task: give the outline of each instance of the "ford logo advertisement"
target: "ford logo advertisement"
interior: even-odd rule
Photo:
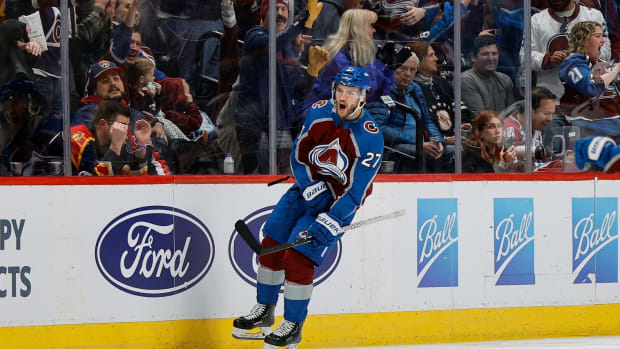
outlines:
[[[194,286],[207,274],[214,260],[214,242],[209,230],[199,219],[187,212],[176,208],[165,206],[148,206],[127,211],[114,219],[101,231],[96,244],[95,255],[97,267],[106,280],[123,291],[135,295],[149,297],[162,297],[180,293]]]
[[[235,271],[244,281],[253,286],[256,286],[257,269],[259,264],[258,257],[247,245],[235,229],[233,232],[229,242],[229,255],[230,261]],[[342,245],[340,239],[335,247],[331,250],[320,266],[315,268],[314,281],[314,285],[317,286],[328,278],[334,271],[339,263],[342,251]],[[258,241],[262,241],[263,235],[262,229],[275,206],[269,206],[256,211],[243,219],[246,224]]]

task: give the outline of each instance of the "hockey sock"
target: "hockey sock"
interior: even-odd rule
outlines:
[[[314,263],[308,258],[296,250],[290,249],[286,251],[284,259],[286,274],[284,297],[285,301],[284,306],[284,318],[289,321],[296,322],[303,322],[307,315],[307,309],[311,296],[313,287]]]
[[[284,281],[285,272],[284,271],[284,264],[283,260],[285,251],[283,251],[259,257],[260,264],[257,273],[257,302],[263,304],[276,304],[280,289]],[[276,241],[266,236],[261,243],[262,247],[270,247],[279,244]]]

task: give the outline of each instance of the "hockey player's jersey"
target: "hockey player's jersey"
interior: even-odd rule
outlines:
[[[564,91],[563,87],[558,77],[558,67],[554,68],[550,66],[550,58],[553,52],[568,49],[569,35],[572,27],[577,23],[585,21],[593,21],[601,24],[606,39],[599,56],[604,60],[609,60],[611,54],[606,23],[601,12],[597,10],[588,8],[584,6],[577,5],[572,15],[566,18],[567,21],[563,27],[563,23],[564,19],[559,17],[550,9],[535,14],[531,19],[531,53],[532,69],[537,72],[537,86],[542,86],[548,88],[558,99],[563,95]],[[524,49],[522,45],[520,53],[521,63],[523,64]]]
[[[381,164],[383,149],[383,137],[375,122],[367,111],[363,109],[363,114],[356,120],[343,122],[336,113],[332,111],[333,106],[331,101],[321,100],[312,105],[303,127],[298,137],[295,141],[291,155],[291,166],[298,185],[303,189],[307,187],[314,181],[323,179],[334,197],[334,201],[327,214],[343,222],[351,222],[356,211],[363,203],[365,199],[372,191],[372,184]]]
[[[593,66],[587,57],[582,54],[573,54],[563,62],[559,70],[559,75],[564,84],[566,92],[561,98],[560,107],[566,116],[574,124],[589,128],[593,133],[585,133],[585,136],[594,135],[603,135],[613,137],[620,137],[620,106],[616,89],[612,86],[606,89],[600,77],[609,65],[605,62],[599,62]]]

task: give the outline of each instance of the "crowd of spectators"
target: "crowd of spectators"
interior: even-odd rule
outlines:
[[[371,88],[364,106],[376,120],[385,139],[384,161],[393,161],[395,173],[455,172],[456,152],[463,151],[463,172],[521,172],[530,160],[536,169],[551,169],[553,161],[564,159],[563,127],[577,127],[582,137],[601,135],[620,140],[620,107],[616,79],[620,66],[609,62],[620,57],[620,22],[615,0],[532,0],[532,12],[525,15],[522,0],[460,0],[461,55],[454,57],[454,2],[437,0],[276,0],[276,104],[269,97],[269,1],[259,0],[70,0],[69,76],[61,75],[59,0],[0,0],[0,175],[57,174],[58,170],[41,164],[62,162],[63,142],[70,141],[74,175],[221,174],[225,155],[230,152],[235,162],[235,174],[269,174],[269,111],[276,108],[276,166],[278,174],[289,174],[289,154],[309,109],[332,97],[331,80],[344,67],[351,65],[365,68],[371,76]],[[70,79],[71,136],[62,137],[62,79]],[[531,71],[533,81],[531,125],[525,125],[524,78]],[[523,25],[525,16],[531,16],[531,66],[524,66]],[[456,105],[453,83],[456,78],[461,80],[461,103]],[[453,67],[457,60],[463,70],[457,78]],[[457,134],[462,136],[462,150],[456,147]],[[526,142],[530,142],[531,155],[522,151]]]

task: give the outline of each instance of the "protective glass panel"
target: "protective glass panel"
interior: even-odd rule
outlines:
[[[60,133],[63,125],[60,53],[60,12],[58,7],[47,5],[34,8],[31,1],[9,1],[4,1],[0,15],[0,51],[2,55],[2,67],[0,73],[0,145],[2,153],[0,167],[0,176],[54,176],[63,174],[63,141]]]
[[[531,137],[527,132],[524,93],[526,70],[521,69],[519,55],[524,29],[523,1],[480,1],[470,3],[463,15],[461,39],[463,70],[460,76],[461,95],[464,108],[462,110],[462,173],[525,172],[524,159],[531,158],[524,155],[524,145]]]

